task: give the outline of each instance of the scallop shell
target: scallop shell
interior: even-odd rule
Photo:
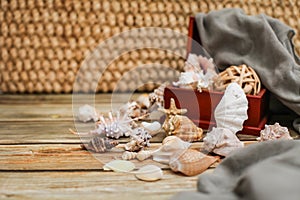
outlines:
[[[244,143],[241,142],[234,133],[232,133],[229,129],[221,128],[213,128],[211,132],[208,132],[206,136],[203,140],[204,144],[204,150],[205,150],[209,152],[213,152],[219,155],[226,156],[227,156],[234,150],[244,147]]]
[[[170,160],[169,165],[172,171],[176,172],[180,172],[188,176],[192,176],[197,175],[203,172],[219,159],[218,157],[208,156],[196,150],[190,149],[186,149],[188,150],[180,150],[176,152],[171,156]]]
[[[176,151],[180,150],[184,150],[189,148],[191,144],[182,140],[176,136],[167,136],[162,142],[162,146],[157,150],[153,152],[152,157],[153,155],[153,160],[161,163],[168,164],[170,160],[171,155],[175,153]]]
[[[247,112],[248,106],[248,101],[244,92],[240,86],[236,83],[232,83],[230,84],[229,84],[225,91],[224,95],[215,110],[214,116],[215,116],[216,123],[218,128],[226,128],[230,130],[234,133],[239,132],[237,131],[242,130],[244,121],[248,118]]]
[[[145,181],[155,181],[160,180],[163,176],[163,171],[158,166],[152,165],[147,165],[142,167],[137,171],[135,172],[135,176],[139,179]]]
[[[110,170],[117,172],[129,172],[136,168],[135,167],[134,163],[130,162],[131,161],[119,160],[114,160],[112,161],[111,161],[107,163],[103,166],[103,170],[107,171]]]
[[[286,140],[290,140],[294,139],[290,136],[289,131],[287,127],[283,127],[278,123],[273,124],[275,125],[265,125],[265,129],[260,131],[260,137],[257,138],[257,140],[261,142],[264,141],[273,140],[282,139]]]
[[[87,144],[81,146],[86,149],[97,153],[101,153],[106,152],[106,151],[111,149],[117,145],[118,145],[118,141],[109,139],[108,138],[104,138],[99,136],[96,136],[92,138],[92,140]]]

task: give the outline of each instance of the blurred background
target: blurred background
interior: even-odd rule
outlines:
[[[88,0],[84,1],[74,0],[46,0],[42,1],[36,0],[1,0],[0,17],[1,26],[0,31],[0,92],[5,93],[71,93],[77,72],[85,58],[97,45],[116,34],[136,28],[149,27],[156,27],[167,28],[187,35],[188,29],[189,17],[199,12],[207,12],[224,8],[236,7],[241,8],[248,14],[256,14],[263,13],[281,20],[298,32],[294,42],[297,54],[300,50],[300,38],[299,34],[300,26],[300,1],[294,0],[174,0],[167,1],[161,0]],[[153,83],[146,84],[141,86],[136,86],[137,80],[148,74],[159,84],[164,77],[175,78],[184,65],[184,58],[160,49],[147,48],[129,52],[117,58],[108,66],[101,66],[101,59],[86,68],[80,80],[80,91],[85,92],[91,91],[93,82],[98,82],[97,92],[112,92],[120,78],[129,70],[142,65],[148,64],[168,66],[175,70],[160,70],[160,67],[142,69],[122,80],[124,84],[118,90],[125,91],[135,88],[139,91],[152,91],[157,85]],[[185,55],[187,42],[185,37],[179,38],[169,38],[169,45],[178,50]],[[107,67],[100,80],[93,80],[91,74],[95,68],[94,64],[101,68]],[[130,43],[135,42],[133,37],[133,41],[116,41],[111,43],[112,47],[120,45],[130,45]],[[99,58],[105,59],[111,55],[108,48],[107,52],[103,51]],[[160,43],[161,37],[148,42]]]

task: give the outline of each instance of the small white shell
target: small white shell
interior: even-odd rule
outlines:
[[[136,158],[140,161],[142,161],[152,156],[152,151],[148,151],[142,150],[137,153]]]
[[[248,101],[244,92],[240,86],[236,83],[232,83],[227,86],[224,95],[215,110],[214,114],[216,122],[218,128],[226,128],[232,131],[234,134],[240,130],[242,130],[244,121],[248,118],[247,112],[248,106]]]
[[[142,94],[137,98],[136,102],[143,108],[148,108],[150,107],[150,103],[149,96],[148,94]]]
[[[162,178],[163,176],[163,171],[158,166],[152,165],[147,165],[142,167],[137,171],[135,173],[136,178],[137,178],[144,181],[156,181]]]
[[[80,107],[79,106],[78,114],[77,116],[79,121],[86,122],[91,121],[89,120],[93,120],[95,123],[98,119],[98,115],[94,107],[91,106],[87,104],[85,105],[84,105]]]
[[[159,122],[155,121],[151,123],[146,122],[142,122],[141,124],[144,128],[150,132],[156,132],[160,130],[161,128],[161,124]]]
[[[125,160],[131,160],[136,158],[137,154],[136,152],[125,151],[122,155],[122,159]]]
[[[119,160],[114,160],[112,161],[111,161],[107,163],[103,166],[103,170],[107,171],[111,170],[117,172],[129,172],[136,168],[135,167],[134,163],[130,162],[131,161]]]

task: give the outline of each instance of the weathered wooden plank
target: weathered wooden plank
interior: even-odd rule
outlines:
[[[28,94],[24,95],[20,94],[16,95],[12,95],[4,94],[0,95],[0,104],[69,104],[73,102],[73,98],[79,103],[83,103],[88,102],[89,99],[94,100],[96,104],[112,102],[120,103],[125,102],[130,98],[134,99],[138,97],[142,93],[133,93],[135,94],[127,93],[103,93],[99,94],[95,94],[95,96],[92,94],[54,94],[56,95],[50,94]]]
[[[88,123],[83,123],[71,121],[28,121],[6,122],[0,121],[0,144],[31,144],[70,143],[81,143],[86,141],[90,139],[90,137],[86,137],[75,135],[70,133],[69,129],[77,130],[86,132],[95,128],[94,122]],[[161,142],[166,135],[163,133],[159,133],[152,138],[150,142]],[[129,138],[120,138],[119,142],[123,143],[129,141]]]
[[[0,104],[0,110],[2,111],[0,114],[0,121],[8,122],[11,121],[28,121],[26,122],[33,121],[70,121],[74,120],[73,115],[72,104],[32,104],[24,105],[18,104],[16,105],[12,104]],[[117,108],[123,104],[100,103],[95,106],[98,111],[105,113]]]
[[[114,159],[120,159],[123,151],[120,149],[114,149],[113,151],[101,154],[97,153],[92,154],[86,150],[82,150],[79,144],[50,144],[48,145],[0,145],[0,170],[81,170],[102,169],[103,165],[108,162]],[[154,163],[164,168],[168,168],[168,166],[157,163],[149,159],[142,162],[135,160],[133,161],[137,167],[147,164]],[[153,144],[151,149],[157,148],[161,145],[159,144]]]
[[[113,148],[110,152],[102,153],[91,153],[87,151],[82,149],[79,144],[38,144],[36,145],[0,145],[0,170],[89,170],[102,169],[103,165],[108,162],[115,159],[121,159],[122,154],[124,150],[120,148]],[[146,164],[155,164],[165,169],[169,169],[168,165],[161,164],[154,161],[151,158],[144,161],[133,160],[137,168],[138,168]],[[203,143],[200,142],[196,143],[192,143],[191,148],[199,149],[203,147]],[[152,143],[151,147],[147,149],[153,150],[158,148],[162,145],[159,143]],[[245,142],[245,145],[249,145],[255,143],[254,141]]]
[[[137,180],[132,174],[117,173],[111,172],[93,172],[86,171],[64,172],[16,172],[18,173],[4,172],[0,172],[0,199],[81,199],[79,198],[88,199],[131,199],[129,200],[140,199],[152,200],[161,199],[168,199],[177,193],[183,191],[196,191],[197,176],[189,177],[185,177],[174,173],[168,170],[164,170],[164,174],[163,179],[155,182],[145,182]]]

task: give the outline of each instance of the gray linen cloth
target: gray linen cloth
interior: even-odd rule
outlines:
[[[212,173],[205,173],[199,176],[197,188],[198,188],[198,192],[182,192],[173,197],[172,200],[285,200],[300,200],[300,194],[300,141],[289,141],[280,140],[276,141],[263,142],[251,145],[241,150],[235,152],[225,159],[222,162]]]
[[[255,16],[246,15],[241,9],[231,9],[217,11],[213,11],[207,14],[202,13],[196,14],[196,21],[202,45],[213,58],[218,67],[222,70],[231,65],[238,65],[244,63],[254,68],[259,76],[264,86],[274,94],[281,102],[299,115],[300,115],[300,63],[299,58],[295,55],[292,40],[295,33],[291,28],[280,21],[262,14]]]

